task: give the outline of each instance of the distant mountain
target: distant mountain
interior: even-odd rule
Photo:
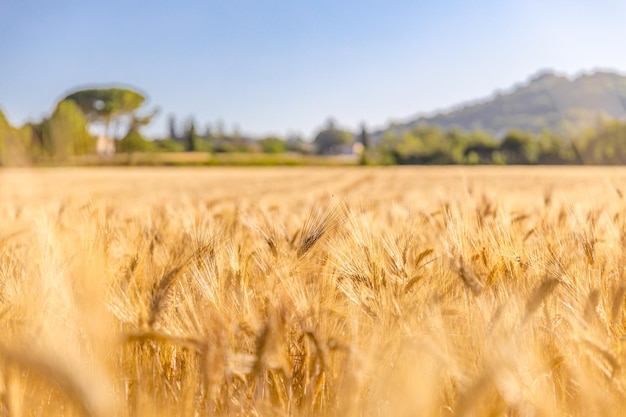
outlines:
[[[547,130],[568,134],[576,132],[585,127],[593,126],[602,118],[626,118],[626,77],[613,72],[597,72],[590,74],[584,74],[572,79],[547,71],[543,71],[531,77],[527,82],[515,86],[507,92],[497,94],[489,98],[459,106],[452,110],[427,117],[420,117],[405,123],[392,125],[389,129],[396,132],[403,131],[421,125],[435,125],[447,130],[454,128],[471,131],[479,129],[500,137],[507,131],[513,129],[532,132]],[[382,132],[378,132],[377,136],[382,136]]]

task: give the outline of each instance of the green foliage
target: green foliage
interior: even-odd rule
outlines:
[[[537,137],[537,150],[538,148],[537,163],[539,164],[560,165],[577,163],[577,157],[574,143],[561,136],[555,134],[548,131],[545,131]]]
[[[361,131],[359,135],[358,134],[357,142],[361,143],[362,144],[364,149],[366,150],[370,148],[371,146],[371,139],[365,123],[361,123]]]
[[[178,140],[179,136],[176,125],[176,120],[174,115],[170,115],[168,118],[168,125],[169,139],[174,140]]]
[[[11,126],[1,110],[0,111],[0,165],[3,166],[14,165],[15,163],[16,151],[20,144],[20,140],[18,130]]]
[[[453,164],[463,162],[465,143],[467,139],[465,135],[458,131],[445,132],[437,127],[429,126],[420,126],[411,130],[396,134],[390,131],[383,138],[381,145],[382,151],[392,156],[396,163],[401,164]]]
[[[34,162],[41,152],[41,146],[35,130],[32,125],[28,124],[18,128],[12,127],[0,109],[0,166],[21,166],[28,165]]]
[[[171,139],[161,139],[153,141],[154,150],[158,151],[169,152],[183,152],[185,149],[183,144],[179,141]]]
[[[347,146],[353,143],[354,139],[354,135],[347,131],[336,128],[331,120],[325,129],[319,132],[314,141],[317,153],[321,155],[325,155],[337,153],[342,153],[342,150]]]
[[[526,164],[545,163],[556,164],[571,163],[575,161],[574,154],[571,147],[561,136],[545,134],[535,138],[532,134],[516,131],[510,131],[499,141],[483,131],[465,132],[454,129],[447,132],[439,128],[431,126],[420,126],[408,131],[396,133],[389,131],[385,134],[379,146],[379,150],[383,155],[387,155],[398,164]]]
[[[73,101],[79,108],[90,123],[99,123],[103,125],[105,135],[111,138],[115,136],[109,129],[112,125],[119,129],[121,119],[127,122],[127,132],[148,124],[157,111],[153,111],[150,115],[143,117],[138,116],[136,112],[141,106],[145,100],[144,96],[130,89],[118,88],[102,88],[100,89],[86,89],[75,92],[67,96],[63,101]]]
[[[10,138],[12,134],[13,130],[12,126],[11,126],[1,110],[0,111],[0,161],[4,162],[5,155],[6,155],[8,143],[11,139]]]
[[[190,121],[187,128],[185,133],[183,136],[182,141],[186,152],[190,152],[197,151],[199,139],[199,137],[196,132],[195,123],[192,121]]]
[[[213,152],[213,141],[211,138],[196,136],[196,137],[194,141],[194,150],[197,152]]]
[[[356,142],[362,146],[360,153],[360,165],[373,165],[376,157],[373,153],[371,149],[371,139],[365,123],[361,123],[361,130],[360,134],[356,137]]]
[[[537,162],[538,153],[537,144],[533,137],[530,134],[513,130],[508,132],[504,138],[499,148],[507,164],[533,164]]]
[[[26,165],[32,163],[34,159],[41,154],[41,144],[39,138],[33,125],[29,123],[19,127],[12,127],[0,109],[0,166],[17,165]]]
[[[582,153],[583,162],[590,164],[607,164],[611,165],[622,164],[626,164],[626,122],[618,121],[611,121],[603,124],[595,130],[587,132],[584,138]]]
[[[186,124],[183,132],[180,134],[177,128],[175,118],[172,114],[168,120],[168,130],[169,136],[163,146],[167,147],[167,150],[176,152],[180,151],[193,152],[212,152],[214,138],[209,128],[207,128],[204,135],[198,133],[194,121],[190,118]]]
[[[130,89],[116,88],[103,88],[99,89],[88,89],[75,92],[67,96],[64,100],[73,100],[90,122],[97,121],[109,121],[116,117],[124,115],[131,115],[142,105],[145,99],[142,95]]]
[[[268,137],[258,141],[262,149],[262,153],[270,153],[274,154],[286,152],[287,148],[287,144],[282,139],[275,137]]]
[[[82,155],[95,152],[95,139],[89,134],[87,121],[80,109],[73,101],[65,100],[59,102],[55,110],[49,119],[45,119],[41,124],[40,128],[42,145],[45,153],[57,161],[65,161],[69,156]]]
[[[462,162],[472,165],[477,164],[503,163],[502,156],[497,152],[499,144],[497,142],[495,138],[482,131],[475,131],[465,135],[462,144],[462,154],[463,152]]]
[[[576,163],[576,152],[571,142],[562,136],[547,132],[537,136],[525,132],[510,131],[499,141],[483,131],[465,132],[454,130],[446,132],[439,128],[430,126],[421,126],[408,131],[397,133],[389,131],[383,136],[378,148],[380,155],[386,155],[386,159],[398,164],[535,164],[563,164]],[[595,154],[595,156],[588,155],[588,161],[607,160],[607,155],[598,155],[597,149],[604,149],[602,144],[607,141],[596,138],[594,140],[588,139],[589,144],[595,143],[596,151],[588,150],[588,154]],[[607,134],[606,137],[614,137],[614,134]],[[607,152],[611,152],[611,147],[607,147]]]
[[[155,150],[156,148],[154,143],[145,139],[138,130],[131,130],[122,140],[118,142],[117,149],[121,152],[131,153],[134,152],[150,152]]]
[[[46,154],[43,145],[40,124],[32,123],[27,123],[18,129],[19,135],[22,139],[21,141],[27,154],[27,159],[31,162],[35,162]]]

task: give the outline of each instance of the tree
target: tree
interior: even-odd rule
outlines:
[[[5,117],[1,110],[0,112],[0,166],[21,165],[27,164],[31,159],[28,153],[27,144],[32,140],[32,129],[27,125],[19,129],[13,127]]]
[[[461,161],[463,157],[462,149],[457,151],[458,155],[455,155],[451,146],[454,141],[459,141],[458,134],[454,132],[453,137],[448,137],[444,131],[434,126],[417,126],[409,131],[399,132],[389,129],[383,136],[379,148],[384,154],[391,156],[395,163],[402,164],[449,164]]]
[[[618,120],[604,122],[597,129],[587,132],[583,149],[584,162],[592,164],[608,164],[613,165],[626,163],[626,123]]]
[[[573,142],[569,142],[566,138],[549,131],[544,131],[537,138],[538,153],[537,162],[539,164],[556,165],[580,163],[581,162],[578,157],[576,146]]]
[[[173,140],[178,140],[179,138],[178,132],[176,126],[176,122],[175,117],[174,115],[170,115],[168,119],[169,138]]]
[[[287,145],[285,141],[279,138],[275,137],[268,137],[258,141],[261,146],[263,153],[284,153],[287,149]]]
[[[365,123],[361,123],[361,132],[359,136],[358,137],[358,142],[362,144],[364,149],[366,150],[370,148],[371,146],[371,141],[370,136],[367,130]]]
[[[131,129],[128,133],[119,143],[118,149],[122,152],[132,153],[133,152],[147,152],[154,151],[155,147],[154,143],[145,139],[137,129]]]
[[[95,139],[88,133],[88,123],[85,117],[75,102],[68,100],[64,100],[58,103],[52,115],[48,118],[43,120],[37,129],[40,135],[42,144],[45,154],[57,161],[64,161],[70,156],[87,154],[95,151]]]
[[[329,154],[340,153],[345,146],[353,144],[354,137],[351,133],[343,130],[337,129],[333,120],[331,119],[327,122],[327,126],[324,130],[320,131],[314,140],[318,154],[327,155]]]
[[[130,89],[122,88],[100,88],[98,89],[88,89],[77,91],[67,96],[63,101],[70,100],[74,102],[80,109],[90,123],[102,124],[103,134],[110,138],[123,137],[129,132],[138,117],[136,113],[145,101],[145,97],[139,93]],[[121,124],[126,124],[125,133],[120,133]],[[147,117],[149,119],[157,112],[155,111],[152,115]]]
[[[500,150],[508,164],[533,164],[537,162],[537,144],[533,137],[530,134],[514,130],[507,132],[500,146]]]
[[[183,145],[178,141],[167,138],[168,139],[160,139],[150,142],[154,145],[153,150],[159,151],[170,152],[182,152],[185,150]]]
[[[462,135],[463,139],[461,140],[462,158],[460,162],[468,164],[491,164],[498,161],[498,154],[499,144],[496,138],[481,130],[477,130],[469,133],[463,133],[456,131],[456,135]]]
[[[199,138],[197,134],[194,121],[190,119],[186,130],[183,136],[183,140],[182,142],[185,148],[185,151],[190,152],[196,151],[198,147]]]

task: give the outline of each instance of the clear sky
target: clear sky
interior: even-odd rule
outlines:
[[[152,135],[166,134],[166,117],[172,113],[180,120],[193,116],[200,129],[221,119],[228,130],[237,124],[242,132],[257,135],[298,132],[308,138],[332,115],[341,126],[355,129],[362,121],[374,128],[421,113],[442,109],[510,87],[546,67],[570,75],[599,68],[626,71],[626,2],[615,0],[494,1],[312,0],[210,0],[206,1],[118,0],[0,0],[0,107],[14,125],[50,114],[57,100],[76,87],[98,84],[121,84],[133,86],[148,96],[148,107],[158,106],[162,111],[149,130]]]

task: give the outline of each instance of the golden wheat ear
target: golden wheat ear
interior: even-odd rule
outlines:
[[[338,225],[345,215],[345,210],[343,206],[332,202],[324,207],[320,206],[314,206],[309,215],[305,220],[301,229],[297,242],[297,255],[300,259],[315,246],[326,233],[334,228]]]

